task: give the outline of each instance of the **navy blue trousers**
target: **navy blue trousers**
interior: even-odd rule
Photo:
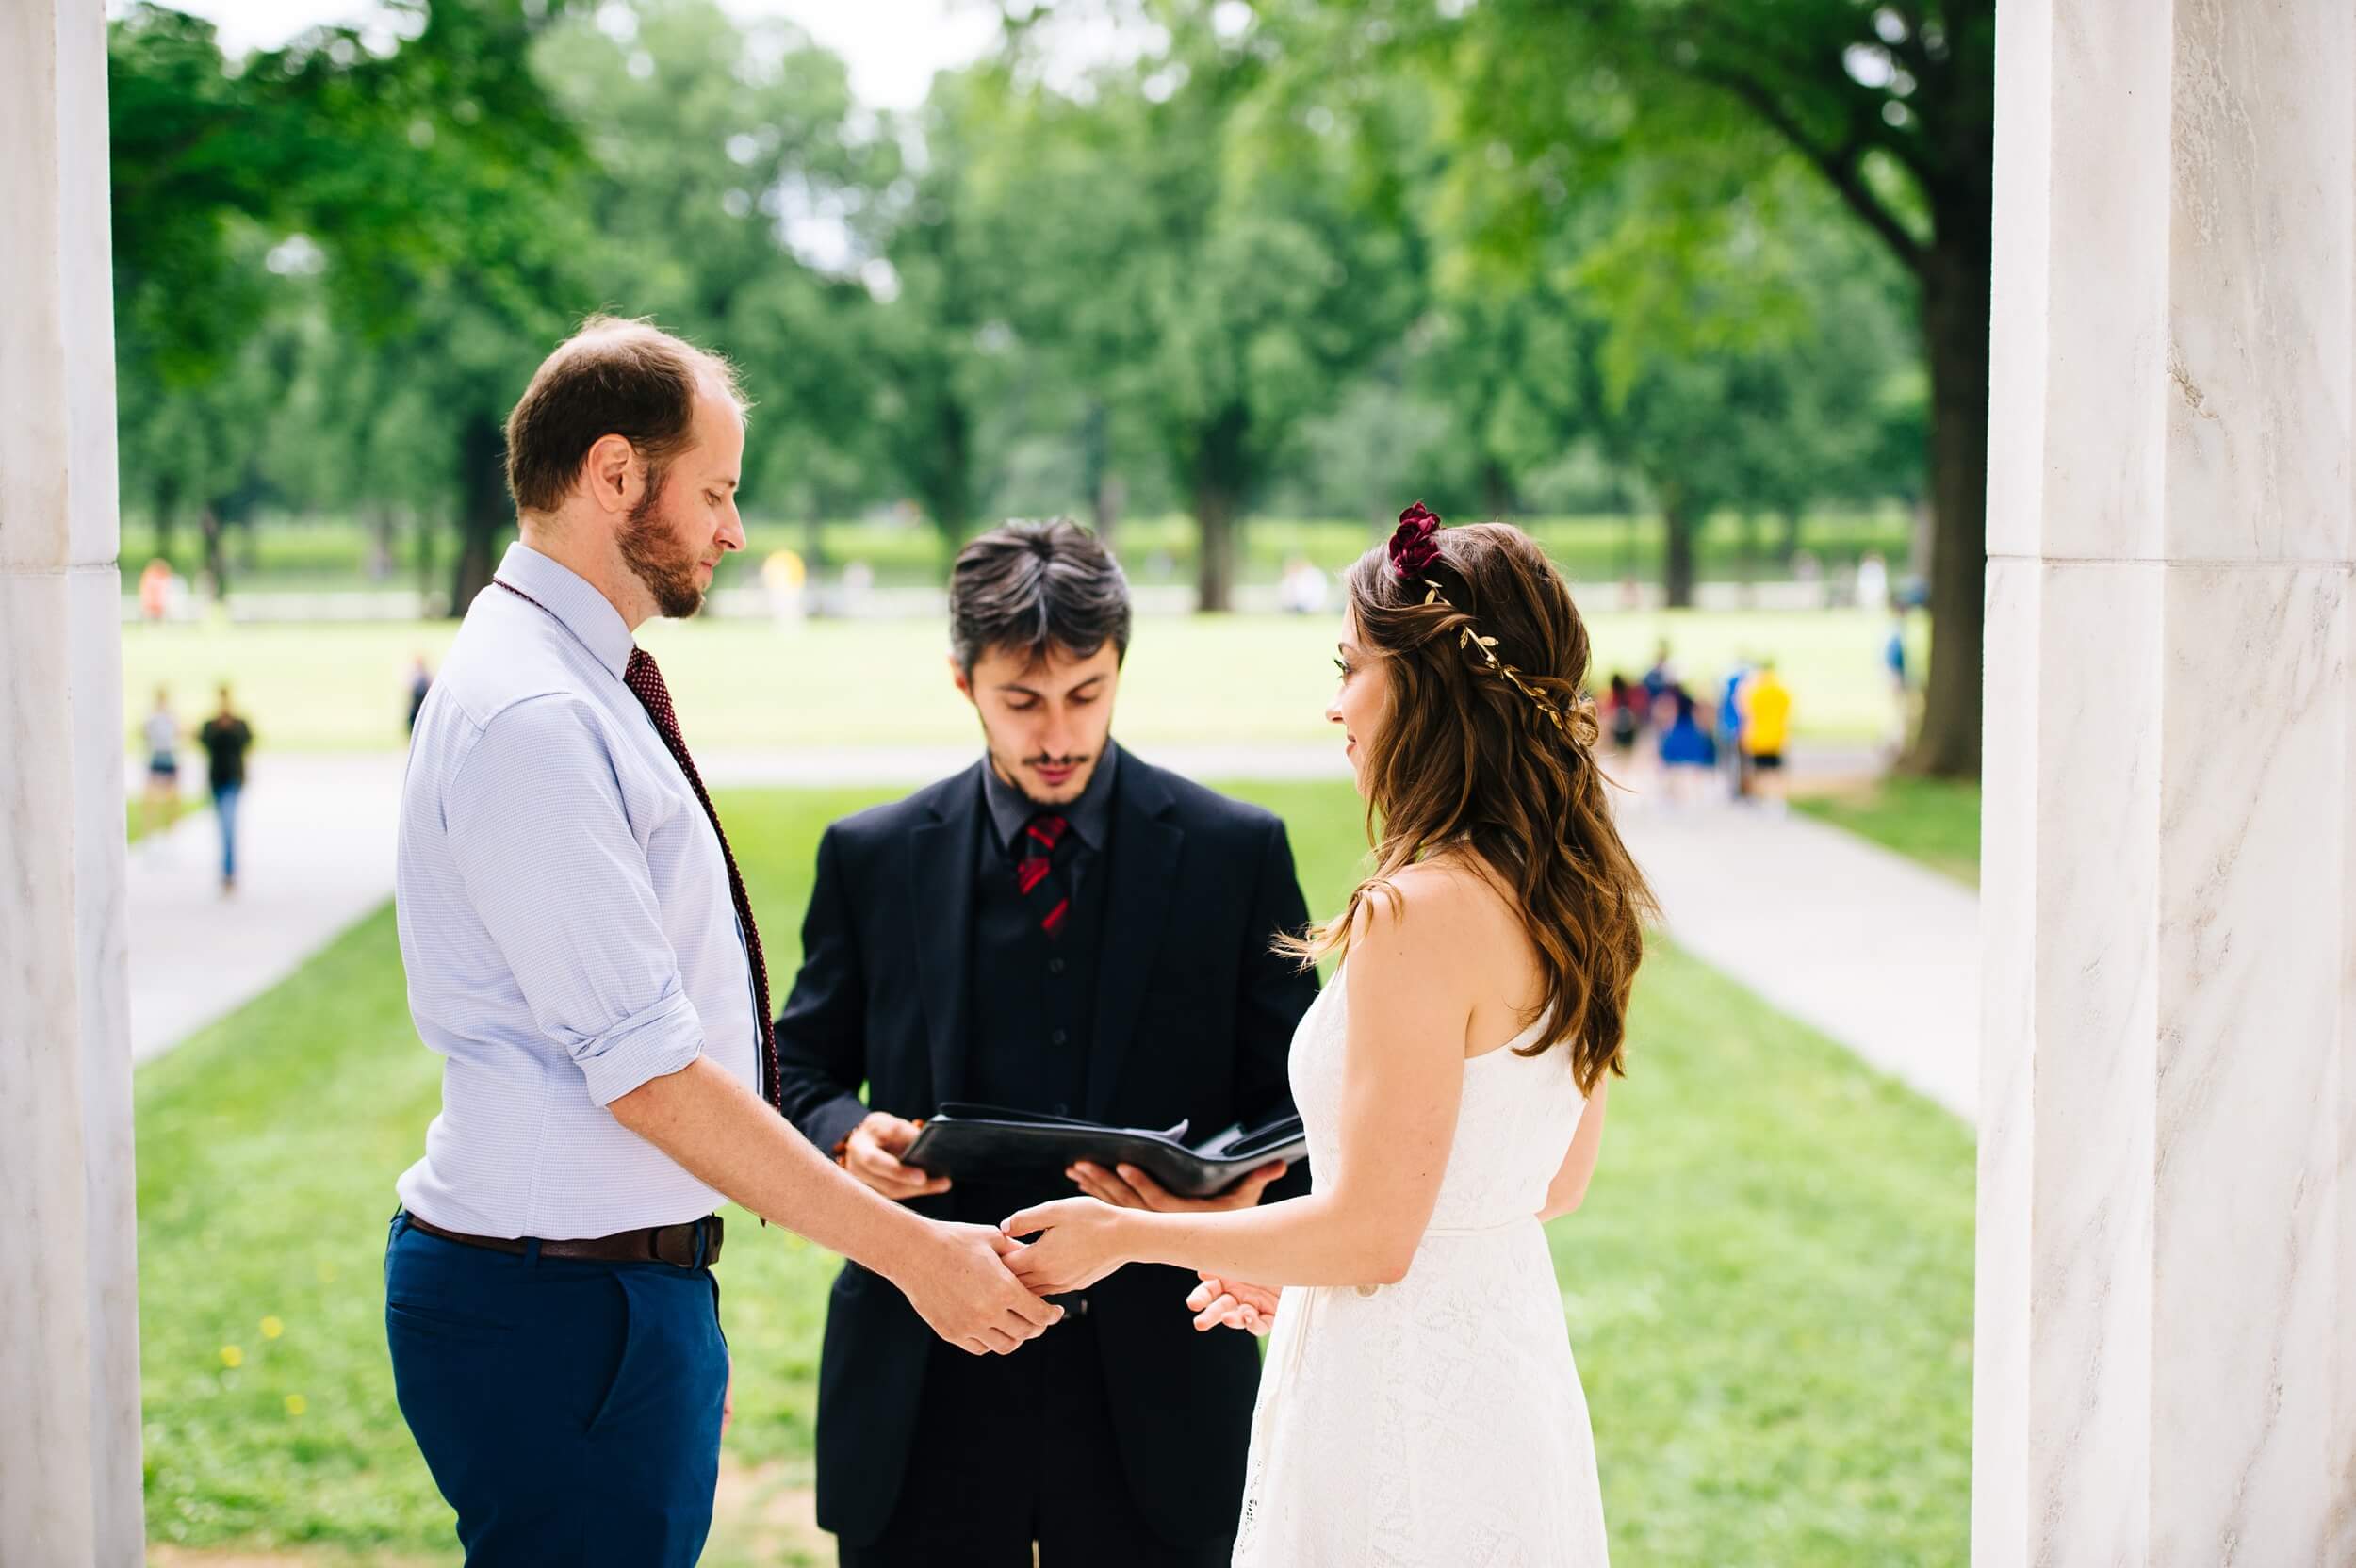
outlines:
[[[511,1255],[427,1235],[396,1215],[386,1254],[386,1322],[398,1402],[440,1491],[454,1510],[468,1568],[529,1564],[563,1568],[691,1568],[711,1527],[728,1364],[712,1273],[657,1263],[604,1263]]]

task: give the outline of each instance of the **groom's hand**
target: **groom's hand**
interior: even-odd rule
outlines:
[[[950,1178],[933,1176],[918,1168],[904,1164],[898,1157],[913,1143],[921,1130],[916,1123],[881,1112],[870,1112],[846,1138],[843,1152],[843,1168],[872,1190],[897,1201],[949,1191]]]
[[[1085,1193],[1117,1206],[1158,1212],[1216,1212],[1247,1209],[1257,1205],[1266,1187],[1284,1174],[1289,1166],[1280,1159],[1254,1169],[1225,1192],[1203,1199],[1189,1199],[1168,1192],[1140,1168],[1124,1163],[1109,1170],[1091,1162],[1078,1162],[1065,1172]]]
[[[905,1266],[891,1276],[929,1327],[943,1339],[973,1354],[1008,1353],[1061,1318],[1062,1309],[1041,1298],[1019,1281],[1003,1260],[1023,1250],[1020,1245],[988,1227],[965,1224],[932,1223],[930,1242]]]
[[[1185,1305],[1195,1314],[1194,1326],[1201,1332],[1221,1325],[1247,1331],[1257,1337],[1266,1337],[1271,1330],[1279,1305],[1279,1292],[1258,1284],[1219,1277],[1206,1271],[1198,1271],[1202,1282],[1187,1298]]]

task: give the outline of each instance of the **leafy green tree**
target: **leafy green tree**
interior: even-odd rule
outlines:
[[[1212,5],[1169,2],[1149,8],[1170,43],[1132,64],[1099,71],[1077,95],[1026,87],[983,185],[1002,236],[990,251],[1023,255],[1011,312],[1029,341],[1060,345],[1065,371],[1153,433],[1170,478],[1199,528],[1198,602],[1207,611],[1230,605],[1243,516],[1274,477],[1307,418],[1335,405],[1354,373],[1399,337],[1420,304],[1421,252],[1414,225],[1400,221],[1388,175],[1369,181],[1357,158],[1327,138],[1255,124],[1251,108],[1271,45],[1253,29],[1223,28]]]
[[[272,269],[319,273],[303,302],[324,298],[346,336],[367,345],[418,332],[437,302],[453,294],[512,315],[553,298],[532,263],[564,256],[549,240],[549,197],[576,166],[569,129],[548,103],[527,57],[549,8],[512,0],[395,0],[381,34],[323,27],[229,67],[208,24],[153,5],[136,6],[109,33],[116,292],[125,442],[164,526],[205,485],[198,469],[235,471],[229,449],[256,425],[245,384],[231,384],[295,296],[272,284]],[[457,446],[470,550],[477,557],[498,447],[478,425]],[[444,376],[480,357],[457,346],[416,363]],[[287,392],[287,366],[282,356],[270,407]]]
[[[1929,773],[1968,776],[1978,767],[1992,196],[1993,0],[1922,0],[1877,5],[1837,0],[1503,0],[1434,7],[1422,0],[1352,0],[1348,4],[1286,7],[1327,78],[1388,79],[1403,57],[1421,62],[1424,90],[1444,101],[1460,160],[1460,214],[1492,239],[1525,245],[1547,232],[1572,191],[1630,155],[1764,181],[1794,156],[1914,280],[1928,384],[1928,491],[1935,526],[1931,593],[1934,647],[1923,721],[1908,763]]]
[[[537,68],[580,132],[595,172],[586,180],[591,219],[598,237],[586,271],[602,304],[629,315],[647,314],[737,362],[758,407],[745,458],[745,494],[810,487],[808,478],[865,451],[876,387],[873,358],[874,303],[852,271],[866,256],[872,207],[899,168],[897,146],[860,126],[843,64],[797,28],[775,19],[737,23],[710,0],[634,0],[558,28],[539,50]],[[797,230],[832,252],[824,270],[794,250]]]

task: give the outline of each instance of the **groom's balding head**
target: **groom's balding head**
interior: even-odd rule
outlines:
[[[506,422],[508,484],[519,514],[554,514],[574,488],[591,447],[609,434],[622,437],[646,465],[654,489],[670,463],[693,445],[698,398],[717,398],[742,413],[745,404],[733,369],[726,361],[645,321],[594,316],[544,360]]]

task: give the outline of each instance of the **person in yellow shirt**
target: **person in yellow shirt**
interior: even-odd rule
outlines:
[[[1792,700],[1790,689],[1781,681],[1774,661],[1768,661],[1740,688],[1738,700],[1743,720],[1741,743],[1747,758],[1755,792],[1775,810],[1783,809],[1786,791],[1785,752],[1789,735]]]

